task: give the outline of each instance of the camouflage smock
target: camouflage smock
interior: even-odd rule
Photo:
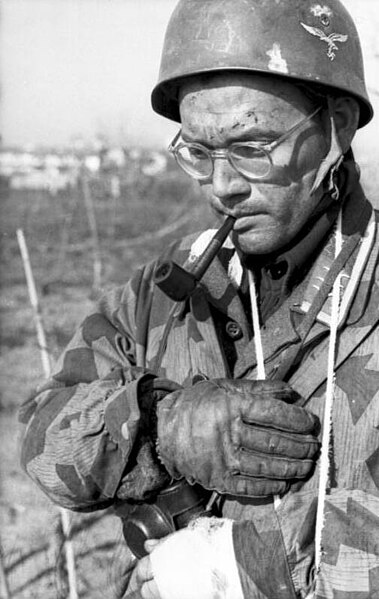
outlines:
[[[23,409],[23,420],[27,423],[22,452],[23,464],[29,474],[56,503],[75,510],[95,509],[111,505],[137,437],[140,415],[136,392],[138,381],[145,369],[156,370],[159,352],[159,375],[189,386],[196,376],[256,379],[256,362],[252,328],[237,290],[244,272],[233,248],[227,243],[168,332],[167,325],[173,304],[152,282],[155,262],[140,269],[128,283],[103,297],[95,311],[85,319],[57,365],[53,377]],[[326,502],[322,566],[317,578],[316,597],[331,599],[379,599],[379,282],[377,269],[379,242],[374,213],[362,234],[357,224],[367,203],[357,184],[350,194],[344,213],[344,243],[357,234],[360,241],[344,268],[344,288],[335,377],[336,385],[333,409],[333,478]],[[272,501],[224,497],[223,516],[233,519],[233,543],[244,595],[248,599],[284,599],[306,597],[314,579],[314,532],[319,473],[318,468],[307,483],[294,485],[275,510]],[[332,234],[313,262],[313,267],[279,307],[274,306],[262,327],[262,336],[268,377],[280,364],[288,348],[299,342],[298,327],[325,275],[334,262],[334,238]],[[327,368],[329,308],[326,304],[306,339],[301,360],[288,381],[305,399],[305,406],[322,419]],[[201,235],[184,238],[166,253],[179,263],[190,262],[203,248],[210,236],[207,231]]]

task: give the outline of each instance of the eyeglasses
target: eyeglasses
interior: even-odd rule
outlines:
[[[322,108],[318,107],[314,112],[296,124],[279,138],[270,143],[249,142],[236,142],[231,144],[226,148],[211,150],[199,143],[193,142],[188,143],[184,141],[177,143],[181,135],[181,129],[176,135],[167,150],[173,154],[178,164],[184,171],[197,180],[206,180],[212,177],[214,169],[214,159],[219,158],[227,159],[237,172],[249,179],[260,179],[267,178],[271,172],[273,165],[271,153],[275,148],[313,118]]]

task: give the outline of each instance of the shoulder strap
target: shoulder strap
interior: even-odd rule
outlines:
[[[301,355],[306,340],[309,333],[316,321],[317,317],[325,303],[332,289],[334,283],[338,275],[343,269],[346,264],[361,241],[362,237],[361,233],[357,232],[349,238],[344,244],[341,251],[328,270],[319,289],[302,321],[297,328],[301,342],[290,348],[276,371],[273,372],[272,378],[279,380],[286,380],[286,377],[294,364]],[[366,209],[359,219],[363,221],[369,217],[371,212],[371,206],[366,203]]]

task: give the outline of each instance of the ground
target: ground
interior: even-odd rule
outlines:
[[[62,555],[60,512],[27,477],[19,466],[19,443],[20,427],[17,421],[17,409],[44,375],[15,229],[23,228],[27,243],[37,288],[49,352],[54,361],[85,314],[102,291],[126,281],[134,267],[151,259],[176,237],[197,229],[210,218],[191,181],[175,170],[154,177],[146,176],[137,168],[132,172],[122,175],[121,197],[113,199],[109,192],[109,172],[90,180],[90,190],[99,234],[102,272],[101,289],[94,289],[93,257],[91,236],[81,185],[51,197],[48,192],[12,191],[3,189],[0,226],[3,266],[1,282],[0,431],[1,445],[0,538],[3,561],[11,599],[55,599],[67,596],[66,577]],[[126,559],[119,522],[115,516],[106,512],[86,515],[72,514],[73,537],[80,597],[91,599],[104,598],[111,599],[118,570]],[[0,584],[0,597],[7,597],[6,593]]]

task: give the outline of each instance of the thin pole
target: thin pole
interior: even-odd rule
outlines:
[[[93,250],[93,288],[98,290],[101,286],[102,264],[98,230],[95,209],[92,195],[88,179],[88,175],[83,167],[81,178],[84,202],[91,234]]]
[[[50,359],[43,325],[41,312],[36,288],[33,274],[31,266],[29,254],[25,239],[24,234],[22,229],[18,229],[16,233],[22,259],[26,279],[30,302],[33,309],[35,326],[42,364],[44,376],[49,379],[51,371]]]
[[[18,229],[16,233],[22,259],[30,301],[33,309],[35,325],[40,352],[44,375],[48,379],[51,375],[51,366],[49,353],[46,341],[45,331],[44,331],[41,312],[35,283],[28,250],[24,234],[22,229]],[[75,563],[73,543],[70,538],[70,519],[68,511],[63,508],[59,508],[64,536],[64,542],[66,562],[68,575],[69,593],[69,599],[78,599]]]

